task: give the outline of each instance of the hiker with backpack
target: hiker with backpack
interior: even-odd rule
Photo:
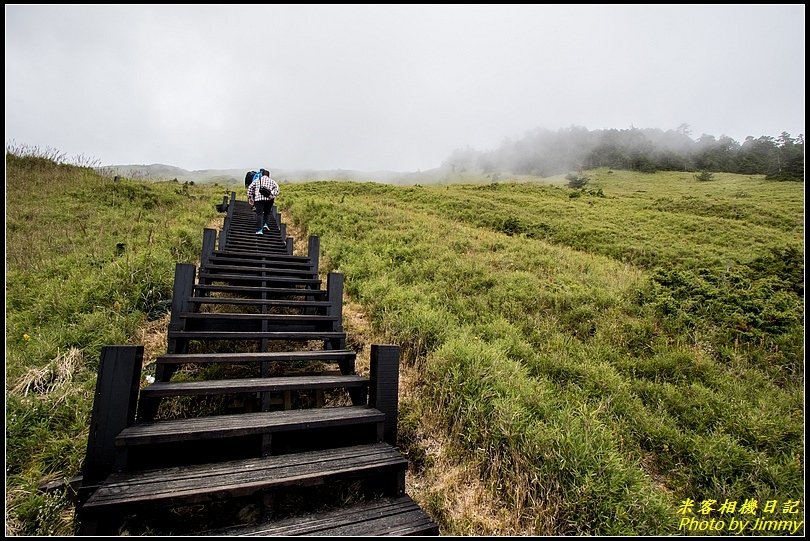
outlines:
[[[271,178],[269,170],[264,169],[260,169],[258,175],[256,175],[248,187],[248,201],[250,205],[255,206],[256,212],[256,235],[263,235],[265,230],[270,231],[269,223],[272,215],[272,207],[275,199],[278,195],[280,190],[277,182]]]

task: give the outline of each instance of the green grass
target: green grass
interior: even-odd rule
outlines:
[[[345,272],[347,293],[366,308],[376,332],[403,347],[405,361],[419,372],[419,386],[403,400],[400,433],[408,456],[423,457],[429,483],[431,455],[418,434],[438,427],[452,459],[475,470],[495,504],[529,532],[545,534],[676,534],[681,500],[800,500],[804,491],[803,400],[803,187],[739,175],[716,174],[712,183],[696,182],[690,173],[645,174],[600,170],[585,173],[591,180],[584,190],[565,189],[563,176],[536,182],[410,187],[340,182],[284,185],[280,202],[288,218],[320,237],[325,269]],[[170,297],[175,262],[193,262],[199,255],[203,229],[215,216],[225,188],[174,183],[114,182],[87,168],[58,165],[48,159],[7,155],[6,416],[7,534],[70,534],[72,508],[63,496],[37,494],[39,484],[80,472],[101,345],[132,342],[149,314]],[[455,521],[438,486],[427,491],[430,507],[445,534],[482,534],[474,520]]]
[[[151,183],[103,178],[90,168],[59,164],[47,158],[6,154],[6,477],[7,533],[34,535],[72,534],[71,504],[61,495],[39,495],[35,489],[45,481],[69,478],[79,473],[85,450],[100,350],[103,345],[131,343],[147,315],[171,297],[174,269],[176,262],[194,262],[199,256],[203,230],[217,214],[214,205],[222,200],[223,188],[174,183]]]
[[[800,499],[803,492],[803,279],[803,199],[801,186],[767,182],[760,177],[719,174],[713,183],[697,183],[690,174],[662,173],[649,175],[601,170],[588,173],[592,181],[582,192],[538,182],[401,188],[377,184],[321,183],[287,186],[282,205],[311,234],[320,235],[328,268],[345,272],[347,292],[367,308],[376,330],[404,347],[407,359],[422,368],[420,391],[404,405],[410,419],[422,417],[441,427],[459,460],[475,465],[497,502],[519,515],[526,530],[550,534],[678,534],[676,507],[681,500]],[[444,533],[473,533],[440,511]]]

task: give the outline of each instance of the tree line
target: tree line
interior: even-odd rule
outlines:
[[[804,180],[804,135],[795,138],[785,131],[778,137],[762,136],[755,138],[749,135],[742,144],[725,135],[716,138],[712,135],[704,134],[692,140],[687,124],[675,130],[645,129],[640,128],[593,130],[575,126],[555,131],[539,128],[516,140],[506,139],[496,150],[480,151],[469,148],[455,150],[442,165],[456,172],[479,170],[487,174],[505,172],[543,176],[549,176],[570,171],[603,167],[650,172],[661,171],[699,171],[764,174],[768,179],[798,181]]]

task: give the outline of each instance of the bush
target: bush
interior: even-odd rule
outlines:
[[[714,180],[714,175],[710,172],[705,170],[700,173],[701,174],[694,175],[695,179],[702,182],[710,181]]]
[[[578,175],[574,173],[568,173],[565,178],[568,180],[567,186],[571,188],[581,188],[588,184],[589,179],[583,175]]]

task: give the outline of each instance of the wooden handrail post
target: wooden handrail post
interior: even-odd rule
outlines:
[[[190,311],[190,298],[193,294],[194,282],[196,271],[195,265],[186,263],[177,263],[175,270],[169,330],[182,330],[184,321],[179,314]],[[167,352],[171,354],[176,353],[185,353],[187,348],[187,340],[180,340],[172,338],[168,343]],[[168,381],[176,368],[172,365],[158,365],[156,372],[156,381]]]
[[[370,372],[369,405],[379,410],[385,414],[384,429],[384,441],[392,445],[396,445],[397,436],[398,392],[399,361],[400,349],[398,345],[384,345],[372,344],[370,358]]]
[[[98,371],[85,461],[83,469],[83,486],[95,485],[114,471],[116,456],[115,437],[125,428],[132,425],[135,420],[144,349],[142,345],[117,345],[103,347]]]
[[[290,237],[287,237],[285,243],[286,241],[286,251],[288,255],[293,255],[294,243],[294,239]]]
[[[328,273],[327,280],[327,298],[328,304],[327,311],[327,315],[336,317],[332,323],[332,332],[343,332],[342,317],[343,273]],[[332,339],[327,341],[325,345],[327,349],[345,349],[345,339]],[[339,362],[342,374],[349,374],[347,365]]]
[[[201,270],[207,267],[211,256],[213,255],[214,248],[216,241],[216,229],[206,228],[204,230],[200,266]],[[204,279],[200,279],[201,284],[205,283]]]
[[[314,235],[310,235],[308,241],[308,256],[312,265],[314,275],[317,276],[319,272],[319,262],[320,246],[319,237]]]

